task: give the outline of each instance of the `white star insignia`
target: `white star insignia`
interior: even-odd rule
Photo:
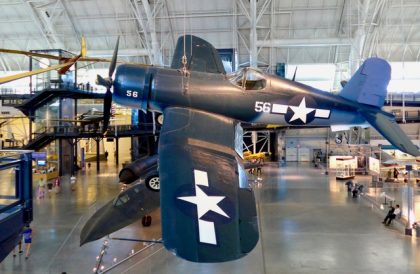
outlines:
[[[301,102],[300,102],[299,106],[289,106],[292,110],[294,113],[294,114],[290,120],[289,122],[295,121],[295,120],[299,119],[304,123],[306,123],[307,115],[311,112],[315,110],[314,108],[307,108],[306,105],[305,97],[303,97]]]
[[[212,211],[228,218],[230,217],[218,206],[219,202],[226,198],[225,196],[209,196],[202,190],[196,184],[195,188],[196,194],[197,195],[193,196],[177,197],[178,199],[183,200],[190,203],[196,204],[198,217],[199,219],[207,213],[207,212]]]

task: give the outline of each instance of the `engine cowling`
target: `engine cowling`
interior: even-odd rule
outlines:
[[[152,84],[152,74],[146,66],[123,64],[118,67],[116,73],[114,84],[113,100],[119,104],[129,106],[135,108],[139,108],[145,111],[147,110],[149,96],[150,92],[150,88]]]

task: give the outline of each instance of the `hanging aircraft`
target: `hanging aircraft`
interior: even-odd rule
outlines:
[[[284,78],[266,74],[255,68],[245,68],[227,76],[216,50],[210,43],[191,35],[185,35],[178,40],[171,68],[124,64],[119,66],[114,79],[112,78],[116,65],[118,46],[117,42],[107,79],[98,75],[98,83],[107,88],[104,104],[104,124],[108,125],[111,100],[123,105],[143,110],[163,113],[165,118],[160,132],[159,153],[160,199],[163,244],[170,251],[180,257],[193,262],[222,262],[241,258],[251,251],[258,241],[258,226],[254,194],[248,185],[246,174],[241,163],[242,153],[242,129],[238,122],[306,127],[311,126],[331,126],[369,123],[397,148],[418,157],[419,151],[395,122],[394,116],[381,110],[386,95],[391,73],[390,65],[381,58],[370,58],[366,60],[337,96]],[[97,216],[86,224],[81,233],[81,244],[98,239],[113,230],[102,231],[107,225],[106,219]],[[141,203],[141,210],[150,210],[149,205]]]
[[[248,150],[243,152],[243,159],[246,160],[255,160],[264,159],[270,156],[272,154],[268,152],[264,152],[252,153],[252,152]]]
[[[128,185],[133,183],[139,180],[139,179],[143,179],[145,184],[150,190],[155,191],[159,191],[160,189],[158,166],[158,156],[156,153],[155,155],[144,157],[146,158],[141,158],[125,166],[120,170],[119,175],[119,182]],[[245,169],[252,169],[264,166],[264,162],[260,161],[250,161],[255,160],[263,159],[269,156],[270,154],[266,152],[262,152],[254,154],[248,153],[246,157],[244,151],[244,157],[242,163]]]
[[[87,111],[81,114],[76,116],[76,119],[47,119],[50,121],[55,121],[67,123],[73,123],[78,124],[83,127],[83,126],[91,124],[99,124],[104,118],[104,113],[96,108],[92,108]]]
[[[23,78],[43,73],[54,70],[57,70],[59,74],[64,74],[70,69],[72,65],[79,61],[98,62],[109,62],[109,59],[97,58],[90,57],[86,56],[86,42],[84,37],[82,37],[81,42],[81,50],[79,54],[71,58],[49,54],[40,53],[10,49],[0,48],[0,53],[6,53],[24,55],[29,57],[36,58],[48,59],[57,60],[59,64],[26,72],[24,72],[12,75],[0,77],[0,85],[9,82]]]

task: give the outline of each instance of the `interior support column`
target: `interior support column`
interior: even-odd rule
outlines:
[[[78,150],[77,146],[78,142],[77,138],[74,139],[73,148],[74,155],[73,164],[73,170],[76,171],[77,169],[77,164],[78,154]]]
[[[114,139],[116,140],[116,145],[115,156],[115,160],[117,166],[119,163],[119,138]]]
[[[256,32],[257,24],[257,0],[250,0],[250,67],[258,68],[258,63],[257,36],[257,30]]]
[[[97,166],[96,169],[98,173],[100,170],[100,148],[99,146],[100,142],[100,138],[97,138],[95,139],[96,143],[96,162]]]

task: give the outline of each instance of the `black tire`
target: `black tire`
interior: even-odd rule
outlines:
[[[145,215],[144,217],[143,215],[142,221],[142,225],[145,227],[149,227],[151,225],[152,221],[152,217],[149,215]]]
[[[157,175],[153,175],[151,176],[150,176],[145,179],[145,183],[147,188],[153,191],[158,192],[160,191],[160,183],[159,176]]]

